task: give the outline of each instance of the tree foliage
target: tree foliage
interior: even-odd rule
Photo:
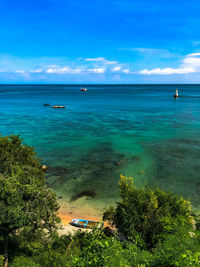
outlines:
[[[200,266],[200,223],[199,216],[192,212],[190,203],[181,197],[174,194],[165,192],[157,188],[136,188],[133,179],[122,176],[119,182],[121,201],[104,213],[103,217],[111,223],[113,229],[94,229],[90,232],[77,232],[74,236],[68,235],[59,235],[57,229],[59,220],[56,214],[58,207],[55,194],[45,186],[45,175],[42,166],[33,149],[23,144],[18,136],[0,137],[0,266],[7,266],[8,250],[10,257],[9,266],[14,267],[50,267],[66,267],[70,266],[79,267],[124,266],[143,267],[178,266],[182,267],[195,266]],[[9,242],[9,250],[6,249]]]
[[[7,247],[9,239],[9,235],[15,231],[18,231],[26,226],[31,226],[33,230],[40,229],[45,229],[48,231],[55,229],[58,218],[56,214],[59,207],[54,193],[50,190],[46,188],[44,174],[40,160],[37,158],[33,148],[23,145],[19,136],[13,136],[3,137],[0,138],[0,235],[4,237],[4,255],[7,260]]]
[[[166,233],[175,233],[177,229],[173,226],[178,224],[178,227],[184,227],[185,229],[192,230],[192,222],[190,202],[172,193],[164,192],[158,188],[152,189],[147,187],[139,188],[136,187],[132,178],[128,178],[122,175],[119,184],[121,196],[121,200],[117,205],[116,210],[112,207],[104,213],[104,220],[109,220],[117,229],[124,239],[128,240],[132,239],[143,247],[150,249],[155,246],[160,239],[163,238]]]

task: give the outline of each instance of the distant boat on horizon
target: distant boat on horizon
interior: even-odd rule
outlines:
[[[81,88],[80,91],[87,91],[89,89],[85,88]]]

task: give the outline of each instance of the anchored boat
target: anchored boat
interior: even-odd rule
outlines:
[[[89,89],[85,88],[81,88],[80,91],[87,91]]]
[[[67,108],[64,106],[55,105],[50,108]]]
[[[105,225],[103,224],[105,223],[92,221],[81,219],[73,219],[71,224],[78,227],[85,228],[95,228],[93,227],[101,228]]]

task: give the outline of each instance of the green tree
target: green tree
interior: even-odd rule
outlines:
[[[133,239],[139,246],[150,249],[154,247],[164,236],[165,233],[175,233],[176,229],[173,227],[174,222],[180,227],[184,227],[186,232],[192,230],[192,221],[190,203],[177,195],[163,191],[157,188],[153,189],[147,187],[139,188],[136,187],[132,178],[128,178],[122,175],[119,184],[121,195],[121,200],[117,205],[116,210],[112,207],[104,213],[103,220],[110,220],[112,224],[116,227],[118,231],[122,236],[123,239],[129,240]]]
[[[46,232],[52,232],[56,227],[58,221],[57,212],[59,207],[54,193],[50,190],[46,188],[44,174],[40,160],[37,158],[33,148],[22,144],[20,137],[12,135],[13,136],[1,137],[0,140],[0,235],[3,236],[3,245],[4,249],[3,253],[5,259],[4,266],[8,266],[8,243],[10,234],[20,230],[27,226],[31,226],[34,231],[46,229]]]
[[[177,228],[175,234],[169,234],[165,236],[165,240],[163,242],[159,242],[153,252],[153,266],[164,266],[162,267],[175,266],[185,267],[192,266],[200,266],[200,244],[198,238],[198,231],[190,232],[185,231],[185,228],[173,226]]]

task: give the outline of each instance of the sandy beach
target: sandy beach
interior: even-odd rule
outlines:
[[[103,213],[105,209],[103,205],[96,205],[96,204],[93,199],[85,197],[81,197],[75,201],[71,202],[66,199],[59,200],[60,207],[59,212],[59,216],[61,219],[64,225],[65,225],[72,221],[72,219],[79,218],[79,219],[83,219],[97,221],[102,221],[102,219]]]
[[[59,211],[58,216],[60,217],[62,224],[62,229],[58,232],[62,235],[63,234],[74,234],[78,231],[91,231],[91,229],[87,229],[77,227],[70,224],[70,222],[73,220],[71,219],[78,218],[85,219],[95,221],[102,221],[102,217],[97,217],[93,215],[93,216],[91,215],[87,217],[82,214],[83,213],[80,209],[80,213],[73,213],[71,212],[67,213],[66,211],[62,210],[63,211]],[[104,226],[106,226],[108,225],[104,223]]]
[[[76,200],[76,203],[72,203],[62,200],[61,199],[60,204],[61,208],[59,210],[58,215],[60,218],[62,223],[62,227],[63,229],[58,231],[61,234],[74,234],[78,231],[89,231],[92,229],[87,229],[76,227],[70,224],[73,218],[74,219],[84,219],[94,221],[102,221],[103,209],[96,209],[89,203],[88,202],[86,198],[81,198],[83,199]],[[104,226],[107,226],[107,223],[104,222]]]

